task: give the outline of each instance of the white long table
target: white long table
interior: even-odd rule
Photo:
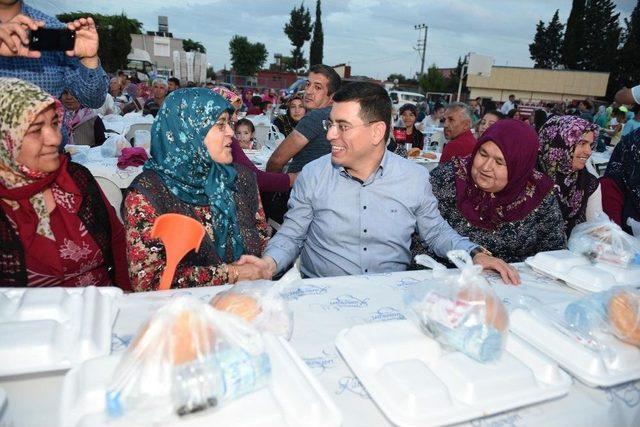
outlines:
[[[294,329],[291,344],[315,374],[342,411],[344,426],[350,427],[357,426],[369,427],[390,425],[336,350],[333,339],[340,330],[358,324],[402,318],[402,294],[416,282],[432,278],[429,270],[386,274],[316,279],[306,279],[284,293],[294,313]],[[467,424],[473,426],[640,426],[640,381],[606,389],[590,388],[574,380],[569,394],[560,399],[473,421]],[[4,379],[0,383],[9,395],[9,411],[4,418],[4,423],[13,420],[15,426],[56,426],[58,405],[63,372],[45,375]],[[114,352],[122,351],[132,339],[140,326],[156,308],[177,294],[190,294],[207,301],[214,295],[228,286],[126,295],[121,302],[113,333],[112,348]],[[532,272],[528,267],[519,265],[523,283],[520,287],[505,286],[495,275],[489,275],[490,281],[507,306],[513,305],[520,294],[528,294],[548,303],[558,303],[576,298],[578,294],[565,286]]]

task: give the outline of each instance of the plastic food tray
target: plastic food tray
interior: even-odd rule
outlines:
[[[635,380],[640,379],[640,349],[619,340],[612,335],[602,334],[597,337],[600,342],[609,348],[605,353],[592,350],[579,343],[578,338],[573,338],[556,329],[552,324],[538,320],[526,310],[516,309],[510,315],[510,330],[528,342],[553,359],[574,376],[588,385],[596,387],[607,387]]]
[[[68,369],[83,361],[110,353],[112,325],[117,313],[116,301],[122,294],[122,289],[110,287],[91,287],[82,288],[0,288],[0,376],[5,376]]]
[[[262,335],[271,361],[272,376],[268,387],[229,402],[218,409],[180,419],[176,417],[161,425],[185,427],[193,426],[276,427],[290,426],[295,427],[330,427],[342,425],[342,416],[336,406],[304,363],[285,340],[266,333]],[[122,355],[115,355],[91,360],[69,371],[64,379],[60,412],[60,425],[64,427],[77,427],[120,426],[135,427],[143,425],[134,422],[125,415],[117,419],[110,419],[105,412],[105,389]]]
[[[614,286],[640,286],[640,266],[634,265],[627,268],[623,268],[604,263],[598,263],[592,264],[586,257],[574,253],[568,250],[559,250],[555,251],[541,252],[525,260],[526,264],[541,273],[563,281],[571,287],[580,291],[595,292],[605,291]]]
[[[498,362],[481,364],[459,352],[444,351],[439,343],[422,333],[414,323],[405,320],[359,325],[340,332],[336,340],[336,345],[341,354],[373,399],[390,421],[399,426],[441,425],[458,423],[562,396],[568,393],[571,382],[570,377],[552,361],[517,338],[509,335],[506,350]]]

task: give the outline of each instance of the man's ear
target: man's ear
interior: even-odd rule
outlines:
[[[371,124],[371,128],[373,133],[373,139],[372,144],[375,146],[379,145],[380,143],[387,144],[384,137],[386,132],[386,125],[384,121],[377,121]]]

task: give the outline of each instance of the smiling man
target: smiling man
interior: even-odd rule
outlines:
[[[448,141],[444,147],[439,163],[444,163],[448,161],[453,157],[462,157],[471,154],[477,142],[471,131],[472,121],[470,109],[466,104],[460,102],[450,103],[445,112],[444,135]]]
[[[385,144],[389,135],[391,112],[391,102],[387,93],[380,85],[357,81],[346,86],[335,94],[329,120],[325,120],[324,127],[331,144],[331,153],[308,164],[299,175],[292,191],[289,206],[283,225],[269,243],[262,259],[241,258],[240,262],[259,263],[273,274],[287,268],[300,254],[301,258],[301,272],[308,277],[318,277],[400,271],[406,269],[411,259],[410,246],[412,233],[417,229],[424,243],[442,257],[450,250],[461,249],[471,252],[475,262],[485,267],[498,270],[506,282],[518,283],[517,271],[504,262],[485,253],[482,248],[456,233],[441,216],[429,183],[427,169],[386,150]]]

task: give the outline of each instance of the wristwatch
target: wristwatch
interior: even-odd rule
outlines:
[[[485,248],[481,246],[478,246],[473,249],[469,253],[472,259],[477,255],[477,254],[482,253],[489,256],[493,256],[493,255],[490,251]]]

